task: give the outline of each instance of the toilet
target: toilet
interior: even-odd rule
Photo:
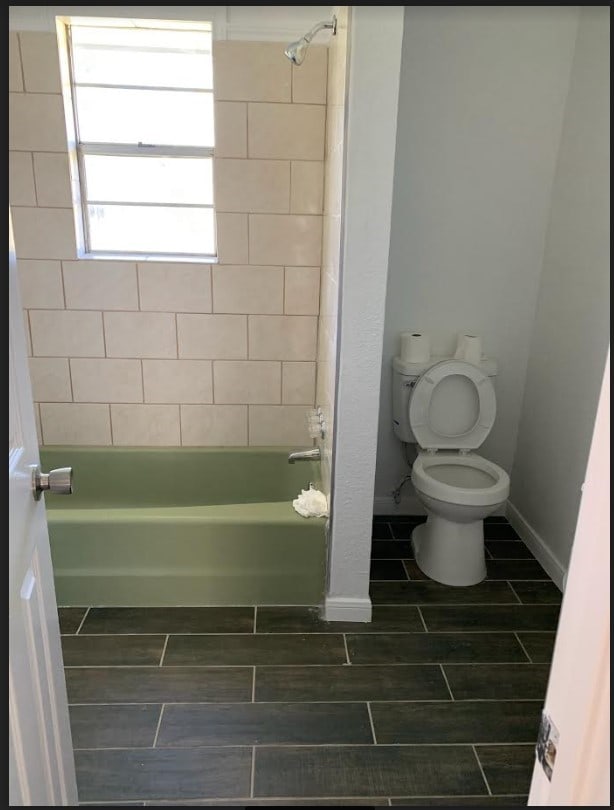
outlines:
[[[483,527],[483,519],[498,510],[508,499],[510,484],[509,476],[502,468],[474,452],[489,434],[496,417],[496,399],[492,379],[497,373],[496,363],[491,359],[482,359],[479,365],[453,358],[432,358],[424,363],[408,363],[397,357],[393,361],[393,430],[400,440],[417,446],[418,454],[411,471],[411,479],[417,497],[427,511],[427,521],[412,531],[412,544],[417,565],[430,579],[452,586],[469,586],[481,582],[486,575]]]

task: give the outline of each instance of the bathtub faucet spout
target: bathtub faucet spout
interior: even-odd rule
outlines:
[[[292,464],[296,461],[307,460],[320,460],[320,448],[315,448],[310,450],[294,452],[289,454],[288,458],[288,462]]]

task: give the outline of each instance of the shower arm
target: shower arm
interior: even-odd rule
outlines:
[[[301,38],[308,43],[310,43],[315,35],[320,31],[326,29],[332,29],[332,34],[336,36],[337,20],[334,15],[331,22],[321,22],[313,26],[308,33]]]

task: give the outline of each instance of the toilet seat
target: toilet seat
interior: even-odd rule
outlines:
[[[496,417],[496,399],[493,386],[488,376],[477,366],[462,360],[451,359],[442,361],[430,367],[417,380],[409,402],[409,420],[412,432],[422,449],[472,450],[480,446],[489,434]],[[456,423],[457,427],[448,433],[445,426]],[[455,396],[449,396],[451,385]],[[439,387],[447,380],[447,387]],[[462,414],[462,423],[457,421]],[[458,376],[462,380],[452,380]]]
[[[474,453],[468,454],[445,453],[420,453],[412,466],[411,479],[415,489],[434,499],[451,504],[474,506],[488,506],[504,502],[509,494],[510,480],[508,475],[501,467]]]

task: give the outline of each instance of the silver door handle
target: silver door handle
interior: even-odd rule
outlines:
[[[52,470],[48,473],[42,473],[39,466],[37,465],[32,468],[32,486],[34,499],[38,501],[40,499],[43,492],[48,491],[53,494],[69,495],[73,493],[73,472],[72,467],[59,468]]]

